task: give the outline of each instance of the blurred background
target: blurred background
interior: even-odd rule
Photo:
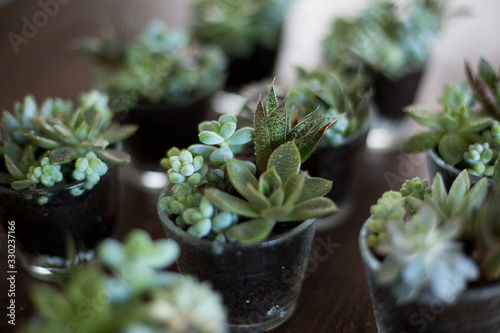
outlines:
[[[126,0],[60,0],[59,10],[45,25],[19,45],[17,54],[8,37],[9,32],[21,35],[24,23],[23,18],[30,20],[42,9],[38,1],[12,0],[0,2],[0,74],[1,80],[0,109],[12,109],[13,102],[32,92],[37,99],[53,96],[75,98],[81,91],[91,88],[93,81],[93,72],[96,66],[89,58],[70,50],[74,40],[83,36],[99,35],[100,23],[111,21],[115,22],[124,17],[134,21],[142,28],[151,18],[162,18],[174,29],[188,26],[192,17],[190,11],[191,0],[146,0],[142,1]],[[495,0],[454,0],[452,4],[458,7],[463,6],[469,9],[470,15],[449,20],[433,52],[418,93],[417,102],[434,106],[444,84],[459,82],[464,79],[463,65],[465,60],[475,64],[480,56],[484,57],[497,69],[500,63],[500,45],[497,41],[497,33],[500,29],[500,22],[496,14],[500,11],[500,2]],[[369,0],[336,1],[324,0],[295,0],[287,18],[276,74],[282,80],[293,80],[295,64],[310,68],[318,63],[321,55],[321,43],[334,17],[355,15]]]

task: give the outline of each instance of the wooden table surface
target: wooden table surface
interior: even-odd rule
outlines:
[[[25,94],[32,93],[40,101],[48,96],[59,96],[73,99],[92,86],[92,74],[96,66],[86,58],[70,50],[70,45],[75,39],[84,35],[93,35],[99,32],[99,21],[132,13],[137,21],[143,23],[149,18],[156,17],[164,18],[171,26],[178,27],[185,26],[189,20],[188,1],[172,0],[135,2],[131,0],[45,1],[57,5],[52,7],[52,15],[45,15],[46,21],[40,12],[46,11],[38,1],[18,0],[0,7],[0,110],[6,109],[11,110],[14,101],[22,99]],[[344,211],[337,226],[318,231],[311,252],[306,277],[294,315],[274,332],[355,332],[370,333],[376,330],[357,240],[359,229],[369,214],[369,208],[384,191],[397,188],[408,177],[428,175],[422,155],[410,156],[396,152],[381,154],[366,152],[360,165],[353,166],[359,175],[359,180],[350,199],[351,208]],[[144,193],[124,183],[118,237],[135,227],[143,228],[157,238],[164,236],[156,211],[157,195]],[[26,274],[18,272],[16,282],[16,319],[18,324],[27,319],[33,312],[29,300],[29,284],[33,282]],[[7,318],[4,313],[7,305],[6,254],[5,238],[0,233],[0,304],[1,311],[0,332],[13,332],[13,327],[7,324]],[[429,102],[440,94],[434,90],[429,91],[428,86],[440,86],[448,77],[457,77],[456,70],[445,67],[438,75],[428,74],[423,82],[428,84],[426,90],[418,96],[420,101]],[[446,57],[451,52],[439,48],[429,67],[435,69],[453,57]],[[454,57],[469,55],[476,61],[479,51],[462,47],[454,50]],[[498,48],[488,48],[490,59],[496,65],[500,59]],[[307,1],[300,0],[293,17],[298,18]],[[295,45],[288,31],[288,43],[283,49],[293,50]],[[289,74],[287,67],[282,62],[278,68],[278,73]],[[24,25],[40,20],[35,30],[30,30]],[[286,53],[281,56],[282,61],[293,59],[292,53]],[[477,1],[481,6],[492,5],[493,1]],[[288,22],[289,29],[297,29],[301,25]],[[325,0],[313,0],[315,4],[327,4]],[[357,4],[364,1],[352,1]]]

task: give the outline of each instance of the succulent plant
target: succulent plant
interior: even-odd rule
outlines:
[[[418,107],[409,107],[405,111],[409,116],[418,122],[431,128],[430,129],[413,135],[405,140],[402,147],[403,151],[410,153],[415,153],[437,148],[437,150],[445,162],[451,165],[457,164],[463,161],[464,154],[468,151],[469,145],[483,141],[481,132],[492,125],[493,119],[478,112],[475,108],[476,100],[468,88],[467,83],[451,86],[447,86],[441,100],[443,111],[439,113],[424,110]]]
[[[477,75],[474,75],[470,66],[467,62],[466,65],[466,74],[469,85],[473,90],[477,99],[481,102],[482,108],[487,114],[500,121],[500,80],[499,75],[485,59],[481,58],[478,65]]]
[[[278,41],[281,28],[285,18],[285,14],[292,0],[273,0],[254,2],[250,2],[242,0],[197,0],[194,4],[195,15],[196,19],[194,27],[194,32],[197,38],[206,43],[217,45],[231,58],[244,58],[249,56],[253,51],[256,45],[261,45],[268,48],[272,48]]]
[[[299,78],[298,82],[290,92],[289,97],[289,102],[297,107],[301,116],[305,116],[304,113],[319,107],[317,117],[326,116],[338,117],[337,121],[329,127],[324,136],[326,141],[331,145],[336,147],[341,145],[346,137],[354,133],[366,124],[366,122],[369,117],[369,94],[365,77],[360,71],[355,75],[348,78],[344,73],[331,72],[323,69],[318,69],[308,72],[301,68],[298,68]]]
[[[373,2],[356,17],[350,20],[341,17],[334,20],[330,31],[323,43],[324,59],[334,68],[345,67],[358,68],[359,64],[365,64],[373,69],[381,72],[388,77],[394,80],[405,75],[409,70],[422,67],[429,55],[430,47],[436,40],[443,27],[443,23],[448,13],[446,1],[436,0],[413,0],[404,8],[399,8],[395,3],[387,1]]]
[[[162,165],[168,169],[167,174],[173,177],[172,194],[162,197],[158,203],[158,210],[171,215],[177,225],[193,235],[219,241],[239,242],[245,244],[256,243],[267,239],[277,222],[299,222],[306,219],[323,216],[336,212],[337,208],[331,200],[323,197],[331,188],[331,182],[321,178],[308,177],[306,173],[300,171],[300,167],[318,144],[327,128],[335,121],[335,117],[314,118],[314,111],[296,124],[292,124],[292,112],[284,100],[280,105],[273,86],[269,91],[266,103],[259,99],[254,114],[254,126],[236,129],[237,117],[230,115],[223,115],[216,121],[202,123],[199,127],[201,144],[191,145],[187,150],[171,149],[167,152],[167,157],[162,160]],[[190,182],[187,174],[208,168],[208,172],[202,172],[195,182]],[[255,160],[249,159],[246,150],[253,141]],[[195,167],[194,159],[199,159]],[[181,174],[186,167],[186,175]]]
[[[474,257],[477,244],[479,226],[485,223],[481,215],[487,198],[487,182],[484,177],[472,187],[467,170],[463,170],[455,180],[448,193],[441,176],[438,172],[429,188],[429,181],[416,178],[406,181],[399,192],[391,191],[385,193],[371,209],[371,216],[368,226],[371,232],[367,240],[368,245],[372,247],[377,255],[384,259],[376,273],[379,283],[389,285],[400,303],[423,297],[433,297],[444,302],[453,302],[460,293],[467,288],[467,282],[475,281],[480,277],[479,270]],[[494,237],[484,229],[480,229],[483,236]],[[489,223],[486,228],[491,228]]]
[[[99,245],[98,257],[103,265],[77,266],[70,276],[60,280],[56,290],[53,286],[39,284],[34,287],[32,296],[38,315],[21,327],[21,332],[58,332],[76,328],[81,332],[148,332],[152,333],[169,332],[197,332],[218,333],[226,331],[224,310],[221,297],[206,283],[201,283],[190,277],[163,270],[174,263],[179,254],[179,248],[175,242],[164,239],[153,241],[145,231],[137,229],[130,232],[123,243],[109,239]]]
[[[5,168],[0,168],[0,184],[9,185],[15,189],[40,188],[51,187],[76,181],[86,180],[81,187],[74,188],[73,195],[81,194],[84,189],[91,189],[108,170],[108,164],[125,165],[131,161],[129,155],[113,147],[115,143],[128,137],[135,132],[137,126],[131,125],[119,126],[111,123],[112,113],[107,104],[108,96],[96,90],[81,95],[80,108],[74,110],[71,103],[58,99],[47,99],[39,108],[33,96],[27,95],[23,103],[15,103],[13,114],[5,110],[2,119],[2,135],[4,139],[2,154]]]
[[[115,66],[111,68],[103,68],[104,72],[99,77],[100,83],[110,95],[113,110],[119,112],[128,110],[140,102],[176,104],[181,104],[189,99],[207,95],[216,91],[223,86],[225,79],[226,60],[221,50],[214,46],[200,46],[186,31],[174,31],[169,29],[163,21],[155,20],[150,22],[143,33],[120,47],[123,55],[114,60]],[[86,52],[91,54],[99,60],[106,59],[107,55],[102,53],[107,49],[106,44],[117,40],[109,37],[99,43],[93,41],[90,45],[86,45]],[[92,51],[88,50],[92,46]]]

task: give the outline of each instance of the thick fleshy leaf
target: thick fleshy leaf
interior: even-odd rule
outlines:
[[[466,142],[458,135],[454,133],[446,133],[441,139],[438,146],[438,150],[440,155],[447,164],[454,165],[459,162],[463,159],[463,154],[468,150],[468,146]]]
[[[287,135],[287,141],[294,140],[304,136],[305,135],[316,125],[316,121],[312,121],[317,114],[319,109],[319,106],[318,108],[306,115]]]
[[[430,130],[431,131],[426,131],[420,132],[409,137],[404,141],[402,146],[402,150],[407,153],[417,153],[425,151],[429,149],[433,149],[438,145],[440,140],[444,134],[443,132]]]
[[[278,101],[277,102],[277,97],[275,91],[274,86],[272,85],[269,91],[266,108],[269,113],[276,109]]]
[[[95,151],[96,155],[101,159],[106,162],[122,166],[128,165],[131,161],[131,158],[129,154],[125,152],[117,150],[111,149],[108,149],[104,150],[99,150]]]
[[[300,169],[301,164],[301,160],[300,153],[294,142],[287,142],[276,149],[272,153],[269,158],[267,169],[275,168],[282,181],[287,179],[290,175],[298,173]]]
[[[195,144],[188,147],[188,151],[194,155],[195,156],[201,156],[203,157],[205,161],[209,161],[211,154],[218,148],[211,146],[209,146],[201,144]]]
[[[199,138],[200,142],[201,142],[208,145],[214,145],[219,144],[225,141],[223,137],[216,133],[211,131],[204,131],[199,133]]]
[[[81,146],[84,147],[92,149],[104,149],[108,147],[109,146],[109,142],[105,140],[101,139],[97,140],[91,141],[85,141],[80,143]]]
[[[308,134],[300,138],[296,142],[297,146],[300,152],[301,160],[303,164],[312,154],[316,148],[319,144],[324,134],[333,123],[334,123],[337,118],[335,120],[328,123],[324,125],[316,131],[315,129],[311,130]]]
[[[17,144],[6,142],[3,148],[3,153],[8,156],[14,164],[20,164],[21,161],[24,153],[22,149]]]
[[[214,188],[208,188],[204,193],[206,197],[210,200],[210,202],[218,208],[224,210],[246,217],[255,218],[260,216],[258,212],[246,201],[242,199],[229,194]]]
[[[454,181],[449,191],[448,198],[448,207],[447,205],[448,212],[453,214],[458,209],[466,207],[466,202],[463,201],[466,199],[466,195],[470,188],[470,181],[468,173],[465,169],[457,177]]]
[[[232,136],[235,132],[236,128],[236,124],[233,122],[227,122],[229,123],[225,123],[221,128],[219,132],[220,137],[221,136],[226,140]]]
[[[239,129],[227,140],[226,141],[227,144],[232,145],[242,145],[249,142],[253,139],[253,135],[254,133],[252,128],[248,127],[244,127],[244,128]]]
[[[487,128],[493,123],[493,119],[489,117],[482,117],[482,118],[471,120],[467,122],[468,123],[459,130],[462,132],[472,132],[477,133]]]
[[[283,188],[285,196],[284,201],[284,205],[292,205],[298,200],[301,195],[304,188],[306,177],[306,173],[297,173],[299,174],[294,174],[289,177],[286,181]]]
[[[426,110],[421,106],[412,105],[405,108],[404,110],[410,117],[416,121],[421,124],[437,130],[443,130],[441,123],[442,114]]]
[[[78,143],[78,140],[73,133],[68,127],[63,124],[57,124],[53,126],[55,130],[58,134],[60,139],[66,143],[69,144],[74,144]]]
[[[494,171],[492,177],[493,180],[496,188],[499,188],[500,184],[500,156],[496,161],[494,165]]]
[[[313,198],[325,196],[332,188],[332,181],[323,178],[317,177],[309,177],[305,179],[304,186],[301,193],[300,197],[296,201],[296,203],[300,203],[309,200]]]
[[[51,151],[49,155],[52,164],[65,164],[70,162],[74,160],[79,157],[79,155],[76,149],[72,147],[60,147],[62,148],[57,148]]]
[[[4,155],[5,163],[7,170],[11,175],[17,179],[22,179],[26,178],[26,175],[24,173],[15,162],[11,159],[9,155]]]
[[[26,189],[33,185],[33,183],[31,180],[27,179],[22,179],[24,180],[20,180],[12,182],[11,187],[17,190],[21,190]]]
[[[292,214],[294,207],[292,206],[273,206],[261,211],[261,215],[265,218],[270,220],[286,222],[284,221],[297,221]]]
[[[226,232],[227,238],[232,239],[236,239],[239,243],[244,244],[255,244],[260,242],[266,239],[270,234],[276,222],[265,219],[259,218],[248,221],[236,224],[229,228]]]
[[[8,173],[4,172],[0,172],[0,184],[7,185],[5,184],[10,184],[16,179],[13,176]]]
[[[227,167],[226,171],[233,186],[237,192],[245,198],[248,199],[247,190],[247,184],[249,184],[253,187],[257,189],[258,187],[258,182],[254,175],[250,171],[242,162],[236,159],[227,159]]]
[[[294,206],[293,213],[292,211],[293,220],[305,220],[311,218],[318,218],[326,216],[332,214],[337,213],[338,209],[334,202],[328,198],[320,197],[318,198],[314,198],[303,202],[299,204]]]
[[[268,116],[268,126],[270,137],[271,145],[271,149],[274,150],[279,146],[286,142],[286,138],[287,110],[284,102],[279,107],[273,110],[267,110],[271,112]]]
[[[34,132],[30,132],[30,133],[25,134],[26,137],[33,141],[37,144],[42,148],[50,150],[50,149],[54,149],[61,146],[59,142],[43,137],[34,134]]]
[[[282,187],[283,184],[281,179],[276,170],[277,169],[273,167],[262,174],[259,179],[259,189],[262,193],[269,194],[278,188]],[[268,188],[264,189],[265,183]]]
[[[484,177],[476,183],[470,190],[469,195],[468,193],[469,200],[468,204],[469,206],[468,211],[477,211],[481,206],[483,204],[488,191],[488,186],[487,177]]]
[[[447,190],[444,184],[443,178],[439,172],[434,177],[432,182],[431,191],[431,199],[425,201],[430,203],[443,214],[443,218],[446,215],[442,208],[446,206],[447,198]]]
[[[478,69],[478,73],[479,75],[485,82],[489,87],[495,87],[497,83],[498,78],[496,73],[492,66],[483,58],[480,58]]]
[[[272,206],[283,206],[284,204],[285,197],[285,193],[283,188],[279,188],[273,192],[268,198],[271,203]]]
[[[261,211],[271,206],[271,203],[264,194],[261,193],[254,187],[249,183],[247,183],[246,191],[245,196],[252,207],[254,207],[257,211]]]
[[[11,130],[20,128],[21,126],[20,122],[9,112],[5,110],[4,109],[2,116],[2,121],[5,127],[11,129]]]
[[[272,151],[271,147],[270,136],[269,130],[267,126],[267,115],[261,100],[259,99],[257,106],[254,112],[254,146],[256,158],[256,163],[257,169],[259,174],[262,174],[266,170],[269,157]]]
[[[226,147],[222,147],[217,149],[211,154],[209,159],[212,164],[218,167],[222,166],[226,164],[226,159],[234,158],[233,157],[233,153],[230,149]]]

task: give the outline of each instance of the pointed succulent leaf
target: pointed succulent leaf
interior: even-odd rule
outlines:
[[[259,179],[259,188],[261,192],[267,195],[267,193],[271,193],[274,191],[278,188],[282,187],[283,184],[282,180],[278,174],[275,167],[272,167],[262,174]]]
[[[300,197],[303,191],[305,183],[306,177],[306,173],[297,173],[299,174],[294,174],[289,177],[286,181],[283,188],[285,196],[284,201],[284,205],[293,205]]]
[[[232,184],[236,191],[245,198],[247,199],[247,184],[249,184],[253,187],[257,189],[258,187],[258,182],[254,175],[250,171],[242,162],[236,159],[227,159],[227,173]]]
[[[30,132],[25,134],[25,136],[37,144],[41,147],[45,149],[54,149],[61,146],[59,142],[43,137],[37,135],[32,132]]]
[[[488,186],[487,179],[488,178],[484,177],[476,183],[471,189],[468,195],[469,199],[468,205],[469,205],[467,209],[472,211],[476,211],[480,208],[483,203],[488,191]]]
[[[254,209],[255,208],[257,211],[261,211],[271,206],[271,203],[265,195],[260,192],[254,187],[249,183],[247,183],[246,191],[245,196],[248,201]]]
[[[96,110],[94,109],[89,109],[85,114],[86,121],[89,125],[89,130],[88,139],[91,140],[96,140],[98,137],[100,133],[101,127],[101,122],[102,114]]]
[[[21,124],[16,117],[14,117],[11,113],[6,110],[3,111],[2,121],[4,125],[4,129],[8,128],[12,130],[21,128]]]
[[[445,216],[446,216],[445,212],[443,211],[443,207],[446,207],[448,194],[442,177],[440,173],[437,173],[434,177],[432,183],[431,198],[425,201],[429,202]]]
[[[435,148],[439,143],[444,134],[444,132],[432,130],[428,130],[430,131],[425,131],[414,134],[409,137],[403,142],[402,146],[402,150],[407,153],[417,153],[425,151],[429,149]]]
[[[311,131],[306,135],[298,139],[297,139],[296,143],[299,150],[302,163],[304,163],[312,154],[318,145],[327,129],[335,122],[333,121],[321,127],[318,131]]]
[[[204,193],[213,205],[222,210],[226,210],[233,213],[243,216],[254,218],[259,217],[259,213],[246,201],[242,199],[214,188],[208,188]]]
[[[463,154],[468,151],[468,146],[466,142],[458,135],[454,133],[446,133],[441,139],[438,145],[438,150],[440,155],[447,164],[454,165],[459,162],[463,159]]]
[[[0,184],[6,185],[7,184],[11,184],[17,178],[15,178],[11,175],[9,173],[3,172],[0,171]]]
[[[131,161],[131,159],[130,155],[125,152],[117,150],[111,149],[106,149],[104,150],[99,150],[95,151],[96,155],[101,159],[106,162],[117,165],[122,166],[128,165]]]
[[[305,180],[303,189],[300,196],[296,201],[296,203],[300,203],[309,200],[313,198],[325,196],[328,192],[329,193],[332,187],[332,181],[323,178],[317,177],[309,177],[305,179]]]
[[[103,139],[111,143],[121,141],[131,136],[138,130],[138,126],[134,125],[126,124],[127,125],[113,126],[112,126],[102,132],[102,138]]]
[[[272,85],[269,91],[266,107],[267,107],[268,112],[271,112],[276,109],[277,105],[277,97],[275,91],[274,86]]]
[[[297,221],[292,214],[293,212],[294,207],[292,206],[272,206],[262,211],[261,212],[261,216],[262,216],[267,219],[277,221],[283,222],[292,221]]]
[[[249,142],[253,139],[253,129],[249,127],[245,127],[237,130],[230,138],[226,140],[226,143],[230,145],[241,145],[245,144]]]
[[[271,169],[274,165],[279,176],[282,181],[287,179],[290,175],[298,173],[300,169],[301,162],[300,153],[294,142],[287,142],[276,149],[272,153],[269,158],[267,169]]]
[[[33,185],[33,183],[31,180],[27,179],[23,179],[23,180],[12,181],[11,186],[13,189],[20,190],[26,189]]]
[[[285,143],[287,138],[286,128],[287,120],[287,110],[285,106],[285,101],[280,106],[273,110],[268,116],[268,124],[267,126],[269,131],[272,150],[276,149],[280,145]]]
[[[56,165],[61,164],[65,164],[70,162],[78,158],[80,156],[79,155],[76,149],[72,147],[65,146],[65,147],[56,148],[49,153],[49,157],[52,164]]]
[[[27,95],[24,100],[24,105],[22,117],[22,122],[24,127],[27,128],[32,129],[34,126],[34,117],[36,116],[38,107],[36,101],[32,95]]]
[[[275,222],[273,221],[261,218],[257,218],[252,220],[236,224],[230,227],[226,232],[227,238],[236,240],[240,243],[249,245],[258,243],[266,239],[270,235],[273,228],[274,228]]]
[[[447,206],[448,212],[452,213],[455,209],[462,208],[468,204],[463,200],[466,200],[470,187],[470,181],[469,176],[467,170],[463,170],[457,177],[454,181],[449,191],[448,198]]]
[[[489,87],[494,87],[497,83],[498,77],[495,71],[491,65],[483,58],[480,58],[478,70],[478,75],[479,73],[480,78],[482,78]]]
[[[254,112],[254,146],[256,158],[256,162],[258,173],[262,174],[266,169],[269,157],[272,151],[271,147],[270,136],[269,130],[267,124],[267,115],[261,100],[259,99],[257,106]]]
[[[99,150],[105,149],[109,146],[109,142],[105,140],[101,139],[97,139],[99,140],[88,141],[84,141],[80,143],[80,146],[83,147],[93,149],[101,149]]]
[[[58,133],[61,140],[68,144],[74,144],[78,143],[78,140],[73,133],[71,129],[68,128],[68,127],[61,123],[62,124],[58,124],[54,125],[54,130]]]
[[[285,196],[285,192],[283,188],[279,188],[273,192],[268,198],[272,206],[278,207],[279,206],[283,206],[284,204]]]
[[[421,124],[437,130],[443,130],[441,122],[442,118],[442,114],[435,112],[429,111],[424,109],[420,106],[408,106],[404,110],[410,117],[416,121]]]
[[[298,124],[293,127],[289,133],[287,133],[287,141],[294,140],[302,137],[308,133],[313,127],[317,125],[318,122],[322,121],[322,119],[314,119],[314,117],[318,114],[319,108],[318,106],[318,108],[311,112],[306,115]]]
[[[10,157],[9,155],[5,154],[4,157],[7,170],[11,175],[17,179],[22,179],[27,178],[25,174],[19,167]]]
[[[3,147],[3,151],[4,155],[8,156],[14,164],[20,164],[21,161],[24,153],[22,149],[22,148],[17,145],[16,144],[7,142]]]
[[[482,118],[471,120],[469,120],[466,125],[460,128],[460,132],[468,132],[477,133],[489,127],[493,123],[493,119],[489,117],[482,117]]]
[[[332,200],[324,197],[319,197],[317,198],[310,199],[299,204],[295,205],[292,213],[293,219],[297,221],[304,220],[311,218],[318,218],[333,214],[339,210]]]

